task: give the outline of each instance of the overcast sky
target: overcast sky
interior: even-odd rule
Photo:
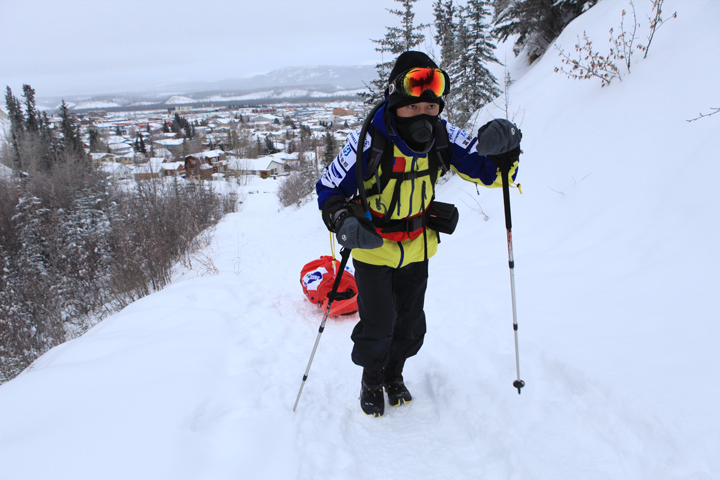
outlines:
[[[376,64],[380,57],[370,39],[383,38],[387,26],[399,26],[398,17],[389,13],[386,8],[401,8],[400,4],[390,0],[0,0],[0,85],[4,93],[7,84],[19,98],[24,82],[34,87],[38,96],[125,92],[180,81],[214,81],[245,76],[291,66]],[[416,23],[432,23],[432,0],[419,0],[415,5]]]

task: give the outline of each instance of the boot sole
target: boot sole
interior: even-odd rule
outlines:
[[[412,402],[412,400],[399,399],[397,403],[389,403],[391,407],[397,407],[404,404],[408,404]]]

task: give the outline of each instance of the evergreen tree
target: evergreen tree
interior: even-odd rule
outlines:
[[[322,166],[326,167],[330,165],[336,157],[338,148],[337,142],[334,135],[330,130],[324,136],[324,150],[322,160]]]
[[[35,99],[35,90],[29,85],[23,84],[23,95],[25,99],[26,113],[25,123],[26,125],[26,131],[35,133],[39,131],[39,112],[37,111]]]
[[[84,148],[82,142],[79,137],[79,133],[73,124],[73,117],[71,116],[67,105],[63,99],[60,107],[61,127],[61,132],[63,136],[62,145],[62,152],[64,153],[66,161],[70,159],[77,159],[81,160],[85,158]]]
[[[100,152],[104,150],[104,146],[101,139],[99,130],[95,127],[91,127],[88,131],[89,135],[90,151],[93,152]]]
[[[413,5],[418,0],[394,0],[402,5],[403,9],[387,9],[390,13],[400,18],[401,27],[388,27],[384,39],[371,41],[379,45],[375,50],[383,54],[383,61],[387,53],[390,58],[375,66],[378,73],[378,78],[372,81],[368,87],[371,92],[361,94],[365,99],[365,103],[372,104],[376,103],[383,98],[390,73],[397,57],[402,53],[413,49],[424,41],[425,37],[421,32],[427,25],[422,24],[414,25],[414,13],[412,9]]]
[[[488,0],[468,0],[467,5],[461,9],[462,17],[458,30],[456,59],[450,67],[448,72],[451,78],[450,108],[456,116],[455,120],[459,125],[464,126],[470,118],[473,113],[491,101],[501,93],[498,87],[498,82],[494,75],[486,68],[489,62],[499,63],[494,53],[496,47],[491,41],[489,30],[489,24],[485,22],[489,15]]]
[[[190,122],[185,118],[176,113],[171,127],[172,132],[178,133],[182,133],[186,139],[191,140],[195,138],[195,132],[194,128]]]
[[[25,124],[22,111],[22,106],[18,98],[14,96],[9,85],[6,89],[6,107],[8,111],[8,115],[11,121],[12,127],[15,129],[25,131]]]
[[[182,126],[181,123],[181,117],[176,113],[172,122],[170,129],[173,133],[181,133]]]
[[[299,134],[301,142],[305,143],[312,137],[312,133],[309,127],[306,125],[301,124],[299,128],[300,131]]]
[[[13,169],[17,174],[22,170],[23,162],[21,151],[21,144],[25,135],[25,125],[21,103],[13,94],[11,89],[8,85],[6,88],[6,106],[11,123],[10,135],[11,137],[11,144],[13,152]]]
[[[433,4],[435,20],[434,22],[436,34],[434,38],[437,45],[439,45],[441,50],[440,67],[446,70],[452,64],[458,51],[455,46],[457,29],[456,18],[458,14],[458,8],[453,4],[453,0],[448,0],[444,2],[442,0],[438,0]]]
[[[265,138],[265,149],[264,149],[266,154],[273,154],[277,152],[277,150],[275,149],[271,135],[267,135]]]
[[[596,4],[598,0],[514,0],[503,10],[498,14],[495,23],[494,35],[501,41],[505,41],[510,35],[518,35],[513,49],[516,56],[526,49],[530,64],[539,58],[572,20]]]
[[[54,238],[52,230],[47,226],[54,212],[44,206],[41,199],[31,194],[23,194],[16,208],[17,214],[14,222],[19,240],[19,249],[13,253],[11,270],[24,272],[23,276],[11,275],[7,285],[12,303],[16,305],[9,323],[2,326],[14,329],[12,336],[16,338],[14,352],[11,345],[4,345],[3,357],[8,356],[15,357],[13,363],[27,366],[36,357],[62,342],[64,338],[61,320],[61,304],[56,283],[57,277],[52,265],[51,251],[54,245],[49,240]],[[2,362],[6,363],[6,358],[2,358]]]
[[[50,170],[56,161],[57,157],[57,148],[50,127],[50,122],[45,112],[40,116],[39,131],[40,157],[40,167],[46,170]]]

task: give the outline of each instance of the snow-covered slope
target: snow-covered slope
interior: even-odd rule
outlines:
[[[527,386],[517,395],[507,259],[501,191],[476,188],[456,177],[439,187],[439,200],[457,203],[462,219],[455,234],[445,237],[431,265],[426,307],[429,331],[422,352],[407,363],[405,379],[415,398],[410,405],[390,409],[381,420],[364,416],[358,406],[360,370],[349,361],[354,316],[328,322],[296,414],[292,409],[322,313],[304,299],[298,280],[301,267],[329,250],[328,237],[314,205],[278,211],[275,180],[258,180],[246,187],[243,208],[219,224],[214,241],[193,271],[179,270],[173,285],[136,303],[101,323],[83,337],[53,349],[16,379],[0,387],[0,479],[222,479],[229,478],[368,479],[715,479],[720,469],[720,414],[716,408],[720,301],[717,294],[720,257],[715,248],[720,222],[720,201],[712,182],[720,173],[718,162],[720,116],[686,122],[716,104],[720,36],[713,21],[720,17],[720,4],[712,0],[666,1],[666,11],[679,14],[657,34],[647,60],[638,60],[629,76],[602,89],[594,82],[574,82],[552,71],[560,60],[551,52],[515,83],[511,95],[515,106],[523,109],[522,195],[512,192],[521,372]],[[584,29],[604,45],[608,29],[618,24],[624,1],[604,0],[570,26],[558,41],[568,51]],[[477,124],[497,113],[482,112]]]

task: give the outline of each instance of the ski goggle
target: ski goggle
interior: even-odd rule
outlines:
[[[414,68],[398,75],[395,79],[389,86],[389,95],[397,91],[404,95],[414,97],[420,97],[425,91],[430,90],[436,97],[440,97],[448,92],[449,88],[449,78],[446,72],[438,68]]]

